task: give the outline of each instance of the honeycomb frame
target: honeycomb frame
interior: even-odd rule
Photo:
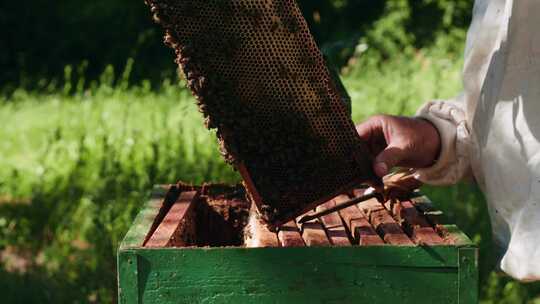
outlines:
[[[360,183],[377,179],[372,170],[370,157],[364,144],[358,135],[343,100],[347,98],[344,91],[332,76],[311,34],[298,6],[294,0],[147,0],[156,21],[165,28],[165,43],[175,50],[177,63],[197,101],[208,128],[216,130],[223,157],[240,172],[250,195],[263,218],[272,229],[286,222]]]

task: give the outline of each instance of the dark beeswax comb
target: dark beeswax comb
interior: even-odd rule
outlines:
[[[251,198],[255,203],[262,218],[270,228],[275,228],[316,207],[355,185],[375,178],[371,168],[371,161],[342,100],[346,93],[332,76],[294,0],[146,0],[157,22],[166,29],[165,42],[176,51],[176,60],[196,98],[208,128],[216,129],[223,156],[241,173]]]

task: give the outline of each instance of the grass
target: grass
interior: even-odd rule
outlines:
[[[64,86],[45,93],[19,91],[0,101],[0,120],[4,126],[0,129],[0,288],[4,303],[27,302],[86,302],[103,303],[114,302],[116,292],[115,255],[117,246],[133,219],[152,184],[173,182],[179,179],[196,183],[207,181],[236,182],[240,177],[222,161],[212,133],[206,130],[189,92],[166,80],[159,90],[151,90],[147,82],[136,85],[128,85],[126,73],[115,82],[112,70],[108,69],[100,81],[87,90],[67,76]],[[451,97],[459,92],[461,62],[452,56],[424,51],[411,56],[402,55],[386,60],[384,65],[377,56],[369,56],[360,49],[343,72],[344,82],[353,100],[353,119],[358,122],[373,114],[384,113],[410,115],[425,100]],[[493,258],[491,253],[489,220],[481,193],[472,185],[461,184],[453,187],[439,188],[426,187],[425,191],[481,247],[482,303],[539,303],[540,286],[536,284],[522,284],[492,272]]]

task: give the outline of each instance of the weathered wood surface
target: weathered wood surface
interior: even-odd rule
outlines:
[[[328,238],[322,225],[319,220],[315,219],[298,225],[301,232],[303,238],[307,246],[314,246],[312,247],[321,246],[332,246]],[[296,220],[298,221],[301,217]]]
[[[459,250],[458,285],[458,303],[478,303],[479,274],[478,265],[478,249],[472,246],[465,246],[458,249]]]
[[[282,247],[304,247],[305,243],[295,221],[291,221],[283,225],[279,229],[278,238]]]
[[[195,225],[193,213],[195,201],[197,197],[197,191],[186,191],[181,193],[175,203],[171,207],[155,231],[145,244],[145,247],[162,247],[175,246],[179,247],[189,245],[195,237],[194,226]]]
[[[414,244],[404,232],[399,225],[388,212],[384,206],[375,199],[371,199],[358,204],[359,208],[363,210],[366,215],[368,215],[370,222],[378,233],[378,234],[382,236],[385,242],[393,245],[404,246],[413,246]]]
[[[187,248],[152,248],[142,247],[142,241],[153,222],[150,214],[156,215],[160,205],[154,201],[140,213],[121,245],[118,254],[119,302],[124,304],[131,303],[215,303],[234,302],[279,303],[347,303],[351,302],[382,304],[395,302],[409,304],[445,303],[468,304],[477,303],[478,285],[478,263],[477,250],[469,239],[454,225],[439,225],[444,229],[447,238],[455,239],[455,245],[432,246],[428,248],[420,246],[395,246],[263,248],[256,249],[239,247]]]
[[[458,301],[459,273],[456,260],[451,262],[453,266],[432,266],[445,264],[457,254],[457,248],[438,247],[429,253],[421,247],[369,246],[365,247],[266,248],[254,250],[249,248],[231,248],[189,249],[178,251],[144,249],[137,253],[140,262],[137,269],[139,285],[145,291],[137,292],[142,303],[222,303],[227,302],[288,303],[406,303],[471,303]],[[426,289],[426,281],[430,287]]]
[[[254,203],[250,210],[249,221],[247,226],[244,230],[245,238],[245,247],[249,248],[270,247],[279,247],[280,245],[277,234],[269,230],[266,225],[262,222],[257,212]]]
[[[437,225],[437,231],[440,233],[446,244],[449,244],[455,246],[466,246],[474,244],[457,226],[452,224],[453,225]]]
[[[163,205],[166,195],[170,188],[170,185],[156,185],[153,189],[149,200],[135,219],[131,227],[125,236],[121,243],[120,249],[125,249],[133,247],[142,247],[148,236],[151,228]]]
[[[352,206],[341,210],[340,209],[339,213],[353,240],[353,243],[362,246],[379,245],[383,245],[384,242],[379,236],[369,222],[365,214],[356,206]],[[335,198],[335,202],[338,204],[349,200],[349,196],[341,195]]]
[[[435,245],[452,244],[461,241],[443,225],[439,224],[438,220],[444,218],[441,212],[435,208],[428,198],[421,196],[416,196],[407,201],[397,201],[381,204],[374,199],[339,211],[298,226],[295,221],[291,221],[279,229],[277,233],[269,231],[260,221],[255,221],[256,217],[250,217],[250,230],[246,233],[245,246],[250,247],[275,247],[280,246],[287,247],[310,246],[350,246],[351,244],[364,246],[388,244],[393,245]],[[167,205],[164,198],[165,191],[168,187],[161,186],[150,203],[153,209],[152,213],[144,217],[139,216],[136,222],[146,223],[150,221],[155,228],[147,229],[131,229],[126,238],[126,245],[128,238],[134,246],[147,239],[146,246],[187,246],[179,236],[187,237],[178,230],[186,223],[182,218],[183,207],[171,203]],[[332,200],[318,207],[318,212],[349,200],[349,195],[339,195]],[[365,189],[355,189],[352,194],[363,196]],[[162,222],[151,221],[150,216],[163,218]],[[134,240],[134,234],[138,234],[138,241]],[[168,241],[166,235],[172,235]]]
[[[439,245],[444,244],[444,240],[437,233],[427,220],[427,219],[420,214],[413,204],[409,201],[401,201],[400,204],[401,208],[400,209],[399,217],[402,221],[402,226],[404,230],[411,238],[416,244],[433,246],[434,245]]]
[[[412,198],[410,200],[413,204],[419,211],[430,223],[430,224],[435,226],[441,224],[439,225],[449,224],[448,219],[444,216],[443,212],[436,208],[432,202],[425,196],[420,195]]]
[[[447,218],[441,210],[437,209],[428,197],[422,195],[418,195],[410,199],[411,202],[423,216],[434,228],[438,235],[440,235],[446,245],[447,244],[458,246],[471,243],[470,239],[454,225],[450,224]]]
[[[336,212],[321,217],[320,220],[327,234],[328,239],[333,246],[351,246],[351,242],[348,235],[346,230],[338,213]],[[335,206],[336,204],[335,200],[331,200],[317,207],[316,211],[319,212]]]

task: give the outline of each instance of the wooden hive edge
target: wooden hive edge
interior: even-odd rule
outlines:
[[[168,209],[156,228],[148,234],[147,239],[143,245],[145,247],[155,247],[159,248],[171,246],[176,247],[184,247],[195,239],[194,223],[195,205],[199,197],[199,191],[182,191]]]
[[[362,210],[360,210],[355,204],[338,212],[343,222],[344,226],[348,231],[353,244],[361,246],[376,246],[385,245],[384,241],[380,237],[375,230]],[[347,195],[341,195],[333,199],[338,203],[342,203],[350,199],[351,197]]]
[[[119,247],[119,251],[126,250],[133,248],[141,248],[147,238],[152,232],[152,228],[156,223],[156,218],[163,209],[163,205],[167,203],[164,200],[164,194],[168,191],[165,189],[171,188],[171,185],[156,185],[153,190],[149,200],[137,216],[132,225],[126,234]],[[432,248],[439,247],[461,248],[459,247],[476,248],[476,246],[456,225],[446,224],[439,224],[437,229],[446,239],[451,238],[454,244],[446,244],[426,246],[418,245],[416,246]],[[363,248],[368,247],[391,247],[394,245],[388,244],[382,245],[373,245],[359,246]],[[219,247],[215,249],[232,248],[240,248],[237,246],[230,246],[226,247]]]
[[[436,231],[443,239],[448,246],[463,247],[477,248],[477,245],[456,225],[451,223],[445,214],[439,209],[435,205],[430,199],[419,191],[416,191],[409,200],[425,218],[429,221]]]
[[[125,236],[121,242],[119,248],[120,251],[132,248],[137,248],[142,247],[148,236],[152,232],[152,228],[160,223],[157,219],[160,212],[164,212],[162,208],[165,204],[165,199],[166,195],[171,189],[173,185],[155,185],[151,193],[150,198],[141,211],[139,212]]]
[[[366,266],[391,267],[436,268],[459,268],[459,262],[458,255],[461,248],[450,246],[436,246],[432,247],[414,246],[397,246],[383,245],[381,246],[358,246],[336,247],[331,246],[295,247],[262,247],[250,248],[234,246],[218,247],[176,247],[154,248],[142,247],[129,249],[123,252],[131,253],[142,256],[151,256],[158,252],[161,257],[170,256],[185,257],[189,254],[202,259],[206,256],[222,256],[222,260],[229,255],[258,261],[265,260],[265,257],[280,257],[287,256],[294,260],[302,261],[302,258],[311,257],[327,257],[330,263],[350,263],[352,258],[357,265]]]
[[[352,238],[350,234],[347,233],[347,230],[338,212],[336,212],[320,217],[319,220],[323,227],[330,242],[334,246],[351,246],[353,245],[351,241]],[[335,198],[323,204],[318,206],[316,209],[317,212],[322,211],[335,206],[336,205]]]

